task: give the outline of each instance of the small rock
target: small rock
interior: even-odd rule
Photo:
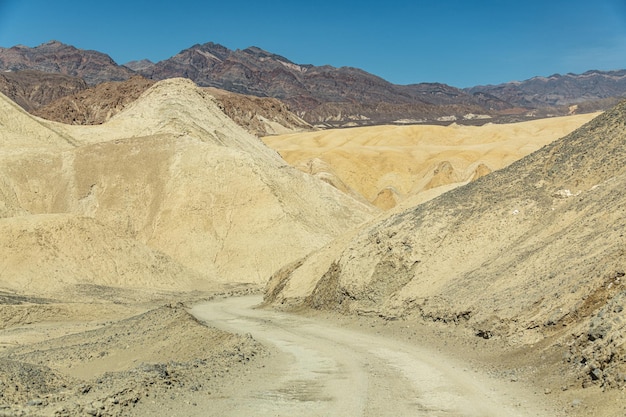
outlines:
[[[593,386],[593,382],[590,380],[585,380],[584,382],[583,380],[582,386],[584,389],[585,387],[585,389],[590,387]]]
[[[547,395],[552,393],[552,390],[549,388],[545,388],[544,393],[545,394]]]
[[[86,394],[90,392],[91,388],[91,386],[86,384],[80,384],[77,388],[78,392],[82,394]]]
[[[603,375],[603,373],[601,369],[600,368],[596,368],[592,370],[590,374],[591,378],[595,381],[601,379]]]
[[[587,333],[588,340],[593,342],[597,340],[606,338],[608,333],[611,329],[611,325],[603,320],[602,321],[602,317],[596,317],[592,322],[589,329]]]
[[[99,411],[98,409],[92,407],[88,407],[84,410],[86,414],[93,416],[97,416]]]

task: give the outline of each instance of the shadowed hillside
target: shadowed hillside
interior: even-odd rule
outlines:
[[[25,70],[16,72],[6,72],[0,73],[0,92],[10,98],[27,111],[32,111],[48,104],[60,98],[79,92],[88,88],[87,84],[80,78],[61,74],[49,73],[33,70]]]

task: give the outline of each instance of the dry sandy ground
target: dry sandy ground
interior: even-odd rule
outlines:
[[[382,126],[329,130],[263,137],[264,143],[278,151],[285,160],[303,171],[316,175],[343,190],[359,195],[383,209],[388,209],[410,196],[412,205],[432,198],[455,187],[476,179],[492,171],[500,169],[574,130],[595,117],[598,113],[544,119],[514,124],[473,126],[452,125],[448,126]],[[419,201],[414,198],[418,195],[422,195]]]
[[[145,294],[135,294],[128,290],[123,293],[128,303],[60,303],[50,300],[19,298],[7,298],[0,306],[0,314],[7,323],[0,333],[0,415],[72,416],[81,415],[107,416],[132,415],[137,407],[156,399],[173,404],[190,394],[199,393],[205,396],[212,391],[219,390],[229,374],[243,373],[254,358],[265,356],[266,349],[248,336],[239,336],[202,325],[191,316],[181,302],[198,299],[199,294],[170,294],[166,296],[152,294],[150,301]],[[142,415],[168,415],[151,412]]]
[[[525,389],[525,384],[491,378],[465,361],[437,352],[434,346],[424,342],[432,337],[431,332],[421,331],[422,341],[406,343],[397,337],[388,337],[372,327],[356,327],[369,324],[355,320],[338,325],[320,317],[313,319],[273,311],[249,309],[261,299],[248,297],[196,305],[191,311],[194,315],[228,331],[250,334],[277,350],[276,356],[288,361],[265,369],[260,378],[234,391],[225,398],[211,398],[212,416],[273,416],[277,415],[320,416],[334,415],[349,416],[438,416],[445,415],[468,416],[555,416],[559,414],[543,397]],[[202,412],[189,415],[208,415]]]
[[[179,294],[170,296],[185,301],[185,305],[164,299],[132,304],[71,305],[41,304],[41,300],[21,300],[24,305],[47,307],[47,315],[33,316],[0,331],[0,393],[0,415],[5,416],[244,416],[316,416],[339,415],[362,416],[620,416],[625,412],[623,391],[601,393],[597,388],[583,389],[559,380],[557,370],[543,362],[538,355],[542,348],[522,350],[476,337],[461,329],[435,323],[422,323],[366,317],[348,317],[326,312],[304,310],[297,314],[249,309],[260,301],[262,296],[231,297],[251,290],[243,289],[217,295]],[[206,322],[208,327],[197,322],[194,316]],[[213,301],[199,301],[205,296]]]

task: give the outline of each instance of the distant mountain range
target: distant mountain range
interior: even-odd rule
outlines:
[[[89,85],[93,85],[108,81],[120,81],[128,79],[135,74],[130,68],[116,64],[112,58],[105,54],[97,51],[80,49],[55,41],[51,41],[33,48],[20,45],[9,48],[0,48],[0,71],[18,71],[29,69],[52,73],[59,73],[83,78]]]
[[[567,106],[597,101],[602,101],[617,97],[623,97],[626,92],[626,70],[610,71],[603,71],[591,70],[581,74],[555,74],[548,77],[536,77],[520,82],[511,82],[497,85],[477,86],[464,90],[471,94],[488,94],[513,105],[528,108],[537,108],[555,106]]]
[[[146,60],[134,61],[120,66],[107,55],[100,52],[80,49],[56,41],[52,41],[35,47],[17,46],[0,49],[0,71],[11,72],[34,70],[82,78],[90,87],[108,81],[122,81],[138,74],[153,80],[182,77],[191,79],[200,86],[208,86],[253,96],[277,98],[287,104],[293,112],[311,124],[322,126],[347,126],[389,123],[483,123],[487,121],[516,121],[530,118],[606,109],[626,94],[626,71],[589,71],[580,75],[571,74],[536,77],[526,81],[461,89],[439,83],[425,83],[406,85],[397,85],[357,68],[305,65],[295,63],[284,57],[253,47],[241,50],[232,50],[215,43],[198,44],[182,51],[171,58],[155,63]]]

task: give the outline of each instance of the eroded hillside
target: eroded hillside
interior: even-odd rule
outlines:
[[[211,94],[186,80],[176,79],[158,83],[106,123],[96,126],[70,126],[31,117],[5,98],[0,153],[0,209],[3,232],[0,243],[2,263],[1,288],[37,294],[62,294],[74,285],[85,284],[185,290],[204,289],[215,283],[264,282],[273,271],[323,245],[339,234],[369,218],[376,211],[316,179],[291,168],[275,153],[225,115]]]
[[[390,318],[417,318],[464,326],[482,338],[501,338],[514,345],[527,347],[540,342],[557,350],[559,361],[565,356],[566,369],[581,378],[584,384],[598,384],[604,387],[624,387],[626,368],[625,323],[626,219],[626,103],[622,103],[574,132],[500,171],[495,172],[428,202],[378,220],[339,240],[275,275],[268,286],[267,300],[284,307],[297,305],[353,313],[379,315]]]
[[[594,118],[598,114],[585,114],[575,116],[552,118],[512,124],[473,126],[462,126],[454,124],[449,126],[416,125],[410,126],[383,126],[329,130],[264,137],[264,142],[277,151],[291,164],[303,171],[317,176],[347,192],[355,194],[383,209],[389,209],[408,198],[410,204],[426,200],[506,166],[547,144],[567,134]]]

